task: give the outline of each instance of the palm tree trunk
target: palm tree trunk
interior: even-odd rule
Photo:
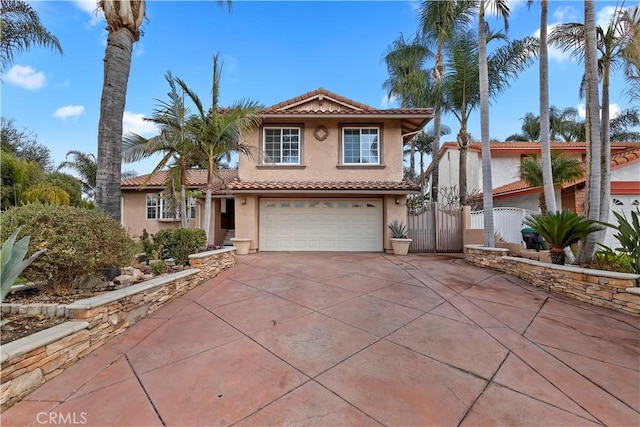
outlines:
[[[431,186],[431,201],[437,204],[438,198],[439,172],[439,147],[441,127],[441,109],[437,106],[434,117],[434,137],[432,151],[432,161],[433,169],[432,167]]]
[[[420,178],[421,196],[425,196],[424,187],[425,183],[424,170],[424,152],[422,149],[420,152]]]
[[[186,190],[187,178],[186,176],[187,170],[185,161],[182,159],[180,167],[181,181],[181,187],[180,194],[181,202],[180,200],[181,228],[187,228],[188,224],[188,218],[187,214],[188,210],[188,202],[186,196]]]
[[[467,125],[466,115],[462,113],[461,128],[457,136],[457,140],[459,149],[459,197],[461,206],[465,206],[467,202],[467,153],[470,136],[467,131]]]
[[[205,231],[207,244],[214,243],[209,241],[212,207],[212,191],[214,176],[213,170],[214,166],[214,161],[210,156],[208,163],[207,186],[205,197],[205,206],[203,222],[203,227]]]
[[[484,13],[485,1],[481,0],[479,10],[478,50],[479,68],[480,105],[481,125],[482,157],[483,191],[484,229],[484,245],[487,247],[495,247],[492,182],[491,169],[490,135],[489,128],[489,91],[488,68],[486,46],[486,33],[484,17]]]
[[[415,162],[416,142],[415,144],[416,139],[415,135],[411,137],[410,142],[410,168],[412,180],[413,180],[416,175]]]
[[[546,209],[552,212],[557,211],[551,163],[550,136],[549,100],[548,77],[548,55],[547,32],[547,20],[548,4],[547,0],[541,0],[541,18],[540,41],[540,68],[539,72],[540,84],[540,131],[542,167],[544,197]]]
[[[96,204],[119,222],[121,218],[120,192],[122,139],[123,133],[122,119],[125,107],[127,87],[130,69],[132,49],[135,40],[133,35],[126,27],[109,33],[104,62],[104,82],[101,100],[98,136],[98,147],[96,189]]]
[[[587,168],[585,211],[588,218],[598,221],[600,214],[601,154],[601,145],[598,86],[598,71],[596,37],[595,10],[594,0],[585,0],[585,60],[586,96]],[[595,253],[598,238],[597,233],[591,233],[586,238],[580,254],[580,262],[586,262],[592,259]]]
[[[610,170],[611,166],[610,139],[610,119],[609,96],[610,72],[610,65],[605,63],[603,74],[602,92],[601,125],[601,186],[600,207],[599,220],[608,223],[610,207]],[[599,241],[602,242],[605,234],[602,230]]]

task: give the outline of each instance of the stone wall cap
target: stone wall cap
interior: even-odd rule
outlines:
[[[600,277],[604,277],[625,280],[636,280],[640,279],[640,275],[636,274],[615,272],[602,270],[589,269],[573,265],[561,265],[538,261],[520,257],[503,256],[503,260],[507,260],[514,261],[523,263],[557,270],[577,273]]]
[[[505,248],[495,248],[487,247],[483,245],[475,244],[468,244],[470,245],[465,245],[465,248],[472,249],[479,249],[483,251],[494,252],[505,252],[503,253],[509,252],[509,249]]]
[[[626,287],[626,292],[631,294],[640,295],[640,287],[628,287],[627,289]]]
[[[194,254],[189,255],[189,259],[196,259],[209,257],[213,255],[224,254],[222,253],[232,252],[236,251],[237,247],[231,247],[223,249],[219,249],[212,251],[202,252]]]
[[[168,283],[197,274],[201,270],[194,268],[184,270],[159,277],[134,285],[122,289],[111,291],[107,293],[86,299],[76,301],[66,306],[67,310],[89,310],[102,305],[108,304],[129,296],[162,286]]]
[[[80,331],[88,328],[89,323],[84,321],[70,321],[52,327],[36,333],[2,345],[0,352],[0,361],[3,363],[9,360],[32,351],[38,348],[42,347]]]

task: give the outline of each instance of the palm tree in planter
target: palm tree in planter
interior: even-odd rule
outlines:
[[[564,248],[573,245],[591,233],[605,229],[599,225],[597,221],[583,217],[571,211],[563,210],[564,211],[548,212],[545,214],[533,214],[522,222],[532,228],[547,241],[551,248],[549,253],[553,264],[565,265],[565,257]]]

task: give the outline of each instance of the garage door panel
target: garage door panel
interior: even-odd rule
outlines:
[[[283,200],[263,199],[260,203],[260,221],[259,250],[264,251],[382,251],[383,226],[382,199],[333,200],[329,199],[293,199]]]

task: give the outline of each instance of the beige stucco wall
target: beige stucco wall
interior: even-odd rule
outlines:
[[[455,186],[459,189],[459,174],[460,154],[458,150],[447,149],[439,159],[439,189],[445,189]],[[482,181],[480,157],[480,153],[473,151],[467,151],[467,192],[470,193],[482,189]]]
[[[246,238],[251,239],[250,250],[249,248],[250,253],[254,253],[258,248],[258,232],[259,210],[259,198],[255,195],[236,195],[235,218],[235,238]]]
[[[122,208],[122,225],[131,237],[140,237],[145,228],[150,235],[164,229],[180,228],[180,221],[174,221],[150,219],[146,219],[146,194],[151,193],[155,193],[158,191],[123,191]],[[220,228],[220,201],[215,199],[212,202],[212,215],[210,227],[210,234],[209,243],[221,244],[225,236],[227,230]],[[204,208],[204,199],[198,199],[196,206],[196,218],[188,221],[188,228],[200,228],[203,220]]]
[[[283,122],[273,123],[265,122],[262,127],[247,135],[246,142],[255,148],[253,158],[239,156],[239,179],[247,181],[304,181],[308,182],[345,181],[401,181],[403,176],[403,147],[400,127],[398,121],[345,121],[333,120],[309,120],[305,122]],[[377,126],[381,128],[381,155],[380,162],[384,167],[364,165],[341,166],[341,126]],[[300,166],[263,165],[262,146],[263,128],[271,126],[302,126],[301,151]],[[321,125],[326,126],[329,135],[322,141],[318,141],[313,135],[315,128]]]
[[[402,196],[386,195],[384,199],[383,225],[384,229],[383,238],[383,244],[385,252],[392,253],[393,251],[390,240],[391,236],[391,232],[387,225],[395,220],[406,225],[407,223],[407,214],[406,197]],[[400,204],[396,204],[396,199],[399,199]]]

